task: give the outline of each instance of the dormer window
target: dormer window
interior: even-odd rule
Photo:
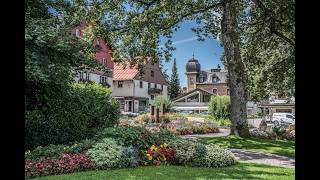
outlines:
[[[154,71],[151,70],[151,77],[154,77]]]
[[[76,29],[75,33],[76,37],[80,37],[80,30],[78,29]]]
[[[220,81],[220,79],[218,77],[214,75],[213,77],[212,75],[212,83],[216,83]]]
[[[213,95],[217,95],[217,89],[215,88],[212,90],[213,94]]]

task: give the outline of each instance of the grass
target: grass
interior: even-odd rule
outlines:
[[[285,168],[272,166],[241,162],[234,166],[229,167],[225,168],[201,168],[178,166],[162,166],[156,167],[152,166],[146,167],[132,168],[111,170],[91,171],[81,172],[69,174],[37,178],[37,180],[90,180],[105,179],[128,180],[137,180],[135,179],[144,180],[154,179],[161,180],[190,179],[198,180],[215,179],[232,179],[237,180],[241,179],[270,180],[290,180],[294,179],[295,174],[294,169]]]
[[[205,138],[201,138],[201,141],[205,143],[212,144],[210,143],[216,144],[222,147],[234,148],[239,149],[243,149],[255,151],[268,153],[286,156],[290,157],[294,157],[295,155],[295,142],[293,141],[277,140],[264,140],[252,138],[246,139],[234,136],[227,136],[225,137]]]

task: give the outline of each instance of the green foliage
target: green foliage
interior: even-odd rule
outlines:
[[[170,99],[173,99],[179,96],[180,94],[180,90],[181,90],[179,77],[176,63],[176,59],[174,59],[172,70],[172,72],[170,80],[169,92],[168,92]]]
[[[32,160],[37,159],[41,157],[45,157],[58,158],[62,155],[66,147],[66,145],[54,145],[50,144],[49,146],[45,147],[40,146],[35,149],[31,151],[26,151],[25,154],[25,159],[29,159]]]
[[[131,127],[115,126],[113,127],[109,127],[102,130],[98,132],[95,138],[98,139],[108,138],[112,138],[116,140],[121,144],[125,146],[134,146],[140,149],[146,149],[151,145],[155,143],[155,140],[152,135],[149,131],[142,127],[137,126],[135,127]]]
[[[28,160],[35,160],[41,158],[52,158],[56,159],[61,157],[63,154],[64,153],[71,153],[73,154],[82,153],[84,152],[93,146],[96,142],[92,140],[87,139],[80,142],[75,142],[74,144],[66,145],[55,145],[51,144],[45,147],[44,146],[40,146],[31,151],[29,150],[25,152],[25,159]]]
[[[196,146],[205,146],[201,144],[198,144],[189,140],[179,138],[179,139],[174,140],[169,142],[168,145],[172,148],[173,148],[175,153],[174,158],[174,164],[181,165],[192,165],[192,163],[196,149]]]
[[[201,143],[193,141],[182,139],[177,139],[170,142],[169,146],[173,148],[175,152],[174,161],[174,163],[180,165],[184,165],[200,167],[224,167],[234,165],[236,162],[234,155],[228,150],[219,147],[215,145],[205,145]]]
[[[212,96],[209,103],[209,110],[208,108],[209,114],[210,114],[215,117],[221,119],[221,118],[225,119],[230,118],[230,97],[228,96]]]
[[[157,108],[159,108],[160,110],[161,104],[165,104],[165,108],[166,112],[168,112],[172,111],[173,103],[167,96],[156,96],[152,104],[153,105]]]
[[[236,164],[236,160],[234,154],[233,156],[232,152],[226,149],[220,148],[220,147],[213,144],[210,144],[205,146],[205,149],[201,149],[196,151],[201,158],[195,158],[196,163],[195,164],[196,166],[205,167],[225,167],[229,166],[234,165]]]
[[[172,140],[177,138],[177,137],[174,133],[169,130],[165,128],[160,128],[160,131],[153,134],[153,136],[155,140],[158,145],[166,143]]]
[[[46,108],[34,111],[26,111],[25,131],[26,135],[26,148],[31,149],[37,146],[49,144],[64,144],[92,137],[98,129],[118,123],[119,111],[119,104],[112,98],[110,89],[108,89],[96,84],[73,84],[67,92],[63,96],[50,99],[47,103]]]
[[[241,19],[240,31],[242,35],[241,41],[241,54],[246,68],[245,69],[248,79],[247,87],[250,92],[253,99],[259,100],[269,96],[273,92],[283,92],[294,91],[295,85],[295,1],[289,0],[282,1],[267,1],[259,3],[255,5],[251,5],[248,14],[250,14],[250,19],[245,16]]]
[[[88,150],[86,154],[90,157],[91,157],[95,165],[99,168],[108,168],[127,167],[136,162],[136,158],[138,156],[134,156],[134,150],[129,147],[131,149],[125,150],[127,149],[120,145],[113,139],[111,138],[104,138],[99,142],[95,144],[92,148]]]

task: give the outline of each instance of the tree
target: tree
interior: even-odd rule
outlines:
[[[172,70],[172,72],[170,80],[169,95],[171,99],[173,99],[179,96],[180,92],[180,83],[177,70],[176,59],[174,59]]]
[[[241,44],[241,52],[248,80],[247,87],[251,94],[253,99],[258,100],[268,98],[272,92],[291,92],[291,96],[294,94],[295,74],[295,9],[295,1],[291,0],[286,0],[282,1],[278,0],[274,1],[267,1],[253,0],[247,13],[251,14],[249,20],[248,16],[243,16],[240,23],[240,28],[242,37],[240,42]]]
[[[164,0],[160,1],[154,0],[129,0],[105,1],[95,0],[88,2],[84,0],[76,0],[72,5],[74,6],[73,11],[67,12],[67,14],[77,14],[81,20],[88,17],[98,24],[94,34],[106,37],[107,41],[112,45],[114,52],[114,60],[120,62],[125,58],[129,58],[132,64],[138,64],[139,70],[143,71],[143,64],[146,57],[154,57],[154,61],[158,61],[163,58],[168,61],[171,57],[172,46],[171,35],[173,31],[178,29],[180,21],[189,20],[195,20],[199,25],[193,29],[197,34],[200,41],[205,36],[219,37],[224,48],[224,58],[226,67],[229,73],[228,81],[229,81],[231,101],[231,133],[244,137],[249,135],[246,116],[246,112],[247,92],[248,88],[247,84],[248,80],[247,75],[252,76],[247,73],[246,65],[241,57],[241,51],[240,46],[244,35],[246,35],[240,28],[240,21],[243,15],[246,19],[254,21],[257,17],[249,13],[243,13],[249,11],[253,6],[259,8],[259,11],[264,12],[266,18],[273,19],[271,23],[276,21],[272,13],[258,0],[190,0],[180,1]],[[263,28],[272,28],[272,33],[278,37],[292,44],[285,33],[280,33],[278,24],[272,23],[268,26],[263,26]],[[168,38],[163,49],[158,47],[160,35]],[[276,5],[281,2],[277,1],[271,1]]]
[[[230,97],[228,96],[212,96],[210,100],[208,110],[209,114],[213,115],[215,118],[224,119],[229,119],[230,117]]]

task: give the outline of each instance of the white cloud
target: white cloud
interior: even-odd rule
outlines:
[[[172,43],[173,45],[180,44],[192,41],[197,40],[197,38],[195,35],[194,37],[188,38],[181,40],[175,41]],[[160,45],[160,47],[164,47],[164,45]]]

